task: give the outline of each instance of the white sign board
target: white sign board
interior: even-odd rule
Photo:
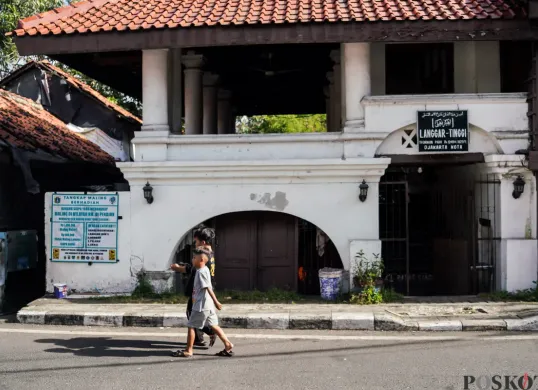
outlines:
[[[53,194],[52,198],[51,229],[51,262],[78,262],[113,263],[117,262],[118,220],[118,214],[119,194]]]

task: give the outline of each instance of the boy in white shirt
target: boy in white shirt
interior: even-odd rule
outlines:
[[[207,326],[211,327],[213,331],[221,340],[224,344],[224,349],[215,355],[225,357],[229,357],[233,356],[233,345],[227,338],[223,331],[218,325],[218,318],[216,314],[216,309],[220,310],[222,306],[216,297],[212,289],[210,270],[206,266],[211,254],[206,249],[196,248],[194,251],[193,264],[196,269],[192,298],[193,304],[192,310],[188,324],[188,333],[187,346],[184,351],[177,351],[173,355],[177,357],[182,357],[189,358],[193,356],[193,350],[195,335],[195,329],[201,329]]]

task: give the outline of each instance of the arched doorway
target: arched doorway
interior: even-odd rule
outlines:
[[[212,244],[215,250],[216,266],[216,290],[237,290],[241,291],[256,290],[265,291],[275,288],[294,291],[307,295],[319,294],[319,282],[318,273],[319,269],[326,267],[343,269],[343,264],[335,246],[326,234],[310,222],[285,213],[265,211],[234,212],[221,215],[204,222],[204,225],[216,228],[216,239]],[[189,232],[180,243],[176,256],[177,261],[185,262],[190,260],[192,246],[192,232]],[[180,280],[176,288],[181,289],[184,282]]]

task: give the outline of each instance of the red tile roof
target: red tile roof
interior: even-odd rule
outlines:
[[[224,25],[341,22],[402,21],[407,20],[454,20],[477,19],[510,19],[526,15],[524,9],[517,0],[87,0],[27,18],[19,22],[18,29],[13,32],[18,36],[31,35],[50,35],[117,31],[159,29]]]
[[[56,74],[67,81],[72,86],[80,90],[96,100],[102,105],[115,112],[119,115],[140,125],[142,124],[142,120],[116,104],[112,102],[88,85],[82,82],[73,76],[54,66],[49,61],[41,61],[37,62],[31,61],[12,73],[0,82],[0,85],[5,84],[11,80],[19,76],[20,74],[33,67],[39,67],[45,70]]]
[[[40,105],[28,99],[7,91],[0,89],[0,141],[12,147],[29,151],[36,151],[41,150],[55,156],[62,157],[73,161],[112,165],[114,161],[113,157],[109,155],[92,142],[87,140],[68,129],[64,123],[49,113]]]

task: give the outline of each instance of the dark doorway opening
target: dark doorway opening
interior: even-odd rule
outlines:
[[[320,291],[318,273],[319,269],[326,267],[343,269],[343,264],[334,244],[322,230],[309,222],[287,214],[272,212],[256,211],[254,212],[240,212],[222,215],[204,222],[204,225],[216,228],[216,239],[212,245],[215,250],[216,276],[216,289],[221,290],[234,290],[245,291],[254,290],[265,291],[275,288],[294,291],[306,295],[319,295]],[[189,262],[192,256],[192,231],[180,243],[176,257],[177,262]],[[176,278],[176,291],[183,291],[186,276]]]
[[[412,296],[445,295],[465,295],[491,291],[494,287],[496,261],[498,252],[497,213],[495,208],[498,199],[499,183],[489,176],[476,176],[475,165],[391,166],[381,180],[379,192],[380,236],[382,243],[382,254],[385,264],[385,283],[400,293]]]

